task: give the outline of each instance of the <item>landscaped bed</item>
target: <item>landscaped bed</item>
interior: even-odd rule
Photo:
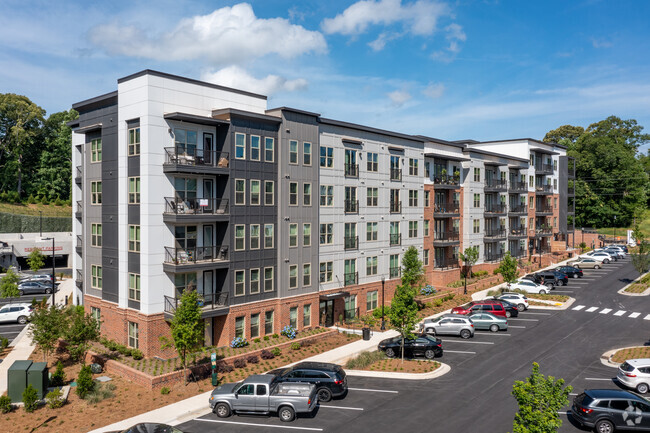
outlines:
[[[624,349],[619,350],[610,358],[612,362],[621,363],[629,359],[650,358],[650,346],[641,346],[637,347]]]
[[[638,282],[632,284],[625,289],[625,292],[632,293],[642,293],[646,291],[650,286],[650,272],[641,278]]]
[[[527,298],[530,299],[536,299],[548,301],[563,302],[561,303],[566,302],[569,298],[569,296],[565,295],[543,294],[534,294],[526,293]]]
[[[387,358],[383,352],[377,351],[365,352],[347,362],[345,366],[346,369],[355,370],[380,371],[390,372],[411,373],[425,373],[433,371],[440,367],[440,363],[436,361],[420,360],[405,358],[404,362],[399,358]]]

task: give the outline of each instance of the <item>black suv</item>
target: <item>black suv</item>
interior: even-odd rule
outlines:
[[[268,374],[272,374],[277,376],[280,382],[305,382],[315,384],[317,389],[318,400],[322,402],[328,402],[334,397],[343,396],[347,391],[347,384],[346,373],[340,365],[329,363],[307,362],[301,362],[290,367],[277,369],[268,372]]]
[[[522,278],[525,279],[531,280],[538,284],[542,284],[545,285],[551,289],[555,286],[560,284],[560,282],[552,271],[543,271],[532,274],[528,274]]]
[[[634,393],[628,391],[611,389],[596,389],[592,390],[586,390],[581,394],[575,397],[571,411],[571,416],[582,425],[589,427],[595,427],[595,431],[599,433],[611,433],[619,429],[632,429],[636,431],[650,431],[650,402]]]
[[[568,266],[564,265],[566,266],[562,266],[555,268],[555,270],[563,273],[572,278],[582,278],[583,276],[583,271],[580,269],[572,266]]]

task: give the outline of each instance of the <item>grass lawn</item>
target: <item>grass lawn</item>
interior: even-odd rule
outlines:
[[[620,227],[614,228],[611,227],[607,228],[602,228],[598,229],[598,232],[609,236],[614,236],[615,233],[619,237],[625,237],[628,229],[633,230],[635,227]],[[650,210],[646,210],[644,213],[641,221],[639,221],[639,228],[643,233],[650,234]]]
[[[4,213],[25,215],[38,216],[41,210],[44,217],[65,217],[72,218],[72,207],[65,205],[61,206],[37,204],[20,204],[0,203],[0,212]]]

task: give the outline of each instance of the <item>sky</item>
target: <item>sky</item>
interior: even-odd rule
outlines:
[[[443,1],[425,0],[298,1],[266,0],[244,2],[212,0],[100,1],[0,0],[0,93],[22,93],[50,113],[69,109],[73,103],[116,90],[118,79],[144,69],[152,69],[268,95],[268,107],[288,106],[318,113],[322,116],[409,134],[420,134],[448,140],[473,139],[481,141],[529,137],[541,140],[548,131],[566,124],[586,126],[612,115],[636,120],[650,132],[650,53],[650,2],[637,0],[598,1],[474,0]]]

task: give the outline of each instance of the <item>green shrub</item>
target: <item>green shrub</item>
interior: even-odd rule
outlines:
[[[62,362],[60,360],[57,364],[55,372],[52,375],[50,382],[50,386],[56,386],[54,387],[63,386],[66,380],[66,376],[64,371]]]
[[[61,198],[57,196],[56,200],[54,201],[54,205],[57,206],[63,206],[64,202],[60,199]]]
[[[259,343],[261,342],[260,338],[256,338],[252,341],[254,341],[254,343]]]
[[[361,369],[365,368],[374,363],[381,360],[386,359],[384,352],[380,351],[374,351],[370,352],[364,352],[358,355],[358,356],[347,361],[346,368],[353,369]]]
[[[114,391],[117,387],[111,383],[100,383],[92,390],[87,394],[85,398],[89,403],[94,404],[98,403],[106,399],[114,397]]]
[[[143,352],[138,349],[132,349],[131,352],[131,356],[132,356],[134,360],[140,360],[144,358]]]
[[[440,298],[436,299],[435,299],[434,303],[435,307],[439,307],[443,304],[443,300]]]
[[[49,408],[56,409],[62,407],[65,401],[62,398],[62,394],[61,390],[57,388],[46,395],[45,399]]]
[[[2,395],[4,396],[0,396],[0,412],[4,414],[11,412],[12,408],[11,399],[9,396]]]
[[[9,340],[5,337],[0,336],[0,350],[2,350],[6,349],[9,345]]]
[[[77,387],[76,392],[80,398],[84,399],[87,395],[89,393],[93,391],[95,387],[95,382],[93,381],[92,372],[90,366],[83,366],[77,378]]]
[[[269,341],[269,339],[270,339],[268,335],[265,335],[263,338],[264,341]]]
[[[300,342],[293,342],[290,347],[291,347],[292,350],[300,350],[302,346],[301,346]]]
[[[37,408],[38,395],[36,390],[30,383],[24,391],[22,395],[24,406],[26,412],[31,413]]]
[[[4,192],[0,193],[0,202],[7,202],[7,192],[2,191]]]
[[[279,335],[276,333],[275,332],[272,336],[272,338],[276,338],[275,339],[279,338]]]
[[[167,387],[162,387],[160,391],[162,395],[166,395],[170,393],[170,389]]]
[[[49,202],[46,196],[44,196],[46,195],[42,196],[41,201],[40,199],[41,204],[46,205],[50,204],[49,203]]]
[[[273,347],[270,352],[276,357],[280,356],[282,352],[281,351],[278,347]]]
[[[36,201],[35,197],[31,194],[30,194],[27,200],[27,203],[30,204],[35,204],[36,202]]]

